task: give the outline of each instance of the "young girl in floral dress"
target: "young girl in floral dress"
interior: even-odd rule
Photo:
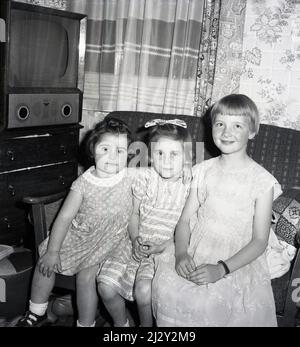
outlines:
[[[109,118],[97,124],[91,133],[87,143],[88,150],[96,163],[75,180],[54,224],[50,235],[39,247],[40,256],[34,273],[29,310],[23,318],[18,322],[18,326],[28,327],[39,326],[46,322],[48,299],[55,282],[55,273],[66,275],[76,275],[76,287],[78,314],[77,326],[94,326],[98,299],[96,285],[96,274],[99,269],[99,264],[104,261],[119,244],[127,243],[128,236],[127,227],[132,211],[132,179],[127,170],[127,149],[131,141],[130,132],[126,124],[117,119]]]

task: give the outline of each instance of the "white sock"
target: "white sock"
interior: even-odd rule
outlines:
[[[46,312],[48,306],[48,302],[39,304],[37,303],[35,303],[30,300],[29,303],[29,310],[33,313],[39,316],[43,316]]]
[[[78,321],[80,320],[77,320],[76,325],[78,327],[95,327],[95,321],[90,325],[83,325]]]

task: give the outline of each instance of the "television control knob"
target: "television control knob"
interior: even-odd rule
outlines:
[[[10,229],[11,227],[11,225],[9,219],[6,217],[5,216],[2,220],[4,224],[5,224],[7,229]]]
[[[64,104],[61,109],[61,113],[63,117],[67,118],[71,116],[72,112],[72,108],[70,104]]]
[[[14,161],[15,159],[15,155],[13,151],[12,150],[8,150],[7,153],[6,153],[9,159],[9,160]]]
[[[17,194],[16,193],[15,189],[13,185],[9,185],[8,187],[8,191],[11,196],[13,197]]]
[[[66,152],[66,147],[64,145],[60,145],[59,150],[60,148],[60,152],[64,155],[66,155],[67,151]]]
[[[22,105],[17,108],[17,115],[20,120],[26,120],[29,116],[30,114],[29,109],[26,105]]]
[[[63,186],[67,185],[66,184],[64,176],[60,175],[62,176],[59,176],[58,181],[59,179],[60,184]]]

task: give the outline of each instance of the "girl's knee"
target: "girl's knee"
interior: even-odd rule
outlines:
[[[135,283],[135,295],[137,300],[139,301],[143,301],[148,300],[149,296],[151,299],[151,281],[149,280],[141,280]]]
[[[99,282],[98,285],[98,291],[100,295],[103,300],[111,300],[115,298],[118,293],[116,291],[113,287],[109,285],[102,282]]]
[[[96,279],[96,273],[98,271],[94,268],[87,268],[89,269],[84,269],[79,272],[76,277],[77,284],[82,285],[88,284],[95,283]]]

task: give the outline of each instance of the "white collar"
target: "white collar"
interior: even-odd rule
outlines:
[[[115,175],[107,178],[100,178],[94,175],[93,173],[95,170],[95,166],[91,166],[87,171],[85,171],[83,175],[89,182],[98,186],[105,187],[110,187],[115,185],[119,183],[124,177],[127,170],[127,168],[125,168]]]

